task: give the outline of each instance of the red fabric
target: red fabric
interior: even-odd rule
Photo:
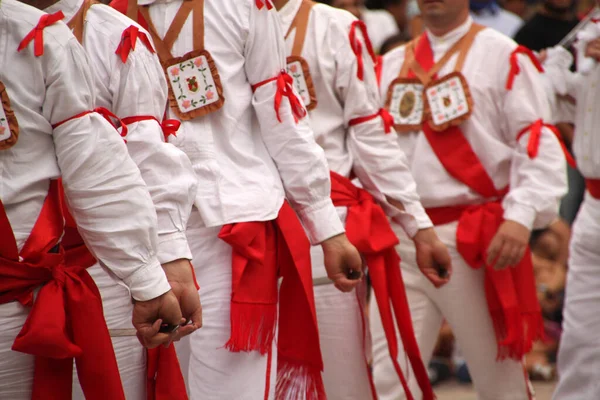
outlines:
[[[528,250],[518,267],[496,272],[491,266],[486,266],[485,289],[488,306],[496,331],[499,358],[509,357],[519,360],[531,347],[532,341],[543,336],[543,327],[540,309],[537,298],[530,251]],[[480,268],[484,263],[488,246],[503,221],[503,210],[499,203],[493,202],[469,207],[460,206],[439,208],[427,211],[435,224],[447,223],[458,218],[457,239],[457,247],[459,252],[471,267]],[[460,127],[451,127],[443,132],[434,132],[426,121],[423,125],[423,131],[436,156],[450,175],[484,197],[490,199],[502,198],[507,190],[497,190],[478,157],[465,137]],[[434,64],[433,53],[426,35],[422,34],[415,47],[415,58],[426,71],[430,70]]]
[[[61,10],[53,14],[46,14],[41,17],[38,23],[34,29],[28,33],[24,39],[20,42],[18,49],[18,53],[24,49],[28,46],[30,42],[34,41],[34,55],[38,57],[44,54],[43,30],[47,27],[54,24],[59,21],[64,20],[64,15]]]
[[[272,4],[271,0],[255,0],[255,3],[257,7],[259,10],[266,6],[269,10],[273,8],[273,4]]]
[[[498,271],[486,263],[487,250],[494,236],[504,221],[503,215],[504,211],[499,201],[472,206],[447,207],[426,210],[435,225],[446,223],[459,216],[456,238],[458,252],[473,269],[485,267],[485,291],[489,311],[493,321],[498,343],[498,358],[503,359],[507,357],[520,361],[524,355],[530,351],[534,340],[543,338],[544,330],[540,307],[536,294],[531,253],[528,247],[525,255],[517,266]]]
[[[181,126],[181,122],[177,120],[173,119],[165,119],[162,123],[156,118],[152,116],[134,116],[132,117],[126,117],[121,120],[124,125],[129,125],[138,122],[153,120],[157,122],[161,127],[164,136],[165,142],[168,142],[168,138],[170,135],[177,136],[177,132]]]
[[[376,77],[378,85],[382,84],[381,83],[383,66],[384,60],[383,56],[378,56],[376,65],[375,66]]]
[[[364,80],[364,63],[362,51],[362,43],[357,37],[356,30],[360,30],[367,46],[367,50],[373,61],[374,65],[378,64],[377,63],[377,59],[371,42],[367,32],[367,28],[364,22],[357,20],[352,22],[349,33],[349,39],[352,50],[355,55],[357,59],[357,76],[360,80]]]
[[[507,80],[506,87],[507,90],[511,90],[514,82],[515,77],[520,73],[520,68],[518,64],[518,55],[523,54],[527,56],[532,62],[536,68],[540,72],[544,72],[543,68],[539,60],[531,50],[524,46],[520,45],[511,53],[510,60],[510,69]]]
[[[151,53],[156,53],[150,41],[147,36],[144,32],[140,32],[136,26],[132,25],[123,31],[121,40],[119,45],[116,51],[116,54],[119,55],[123,63],[126,62],[130,52],[135,50],[138,37]]]
[[[174,345],[170,345],[167,349],[162,346],[152,349],[147,349],[147,400],[187,400],[188,398],[186,391],[185,382],[181,370]]]
[[[107,109],[103,107],[97,107],[99,108],[82,112],[76,115],[59,122],[52,125],[52,128],[55,129],[66,123],[71,121],[82,117],[92,113],[97,113],[102,115],[117,131],[119,127],[114,123],[112,119],[116,119],[121,128],[120,136],[124,138],[125,143],[126,142],[125,138],[128,132],[126,125],[117,116]]]
[[[310,244],[296,215],[288,203],[284,203],[276,220],[264,222],[247,222],[225,225],[218,236],[232,246],[232,289],[231,312],[231,336],[225,347],[232,351],[258,351],[264,355],[270,351],[276,330],[278,293],[277,286],[278,276],[283,277],[279,296],[278,367],[277,397],[290,398],[291,394],[305,393],[307,400],[326,399],[321,374],[323,364],[320,350],[311,273]]]
[[[100,294],[92,279],[82,266],[65,266],[62,248],[56,253],[49,252],[59,241],[64,227],[60,205],[58,181],[51,181],[49,192],[32,232],[20,253],[3,206],[0,201],[0,235],[3,239],[0,246],[0,304],[16,301],[32,308],[25,323],[11,349],[35,356],[34,378],[32,398],[43,400],[58,400],[71,399],[72,388],[73,362],[75,357],[78,374],[85,397],[92,400],[125,399],[110,337],[104,319]],[[42,286],[35,300],[32,292]]]
[[[566,159],[568,163],[571,167],[576,168],[576,164],[575,161],[569,152],[565,144],[561,134],[555,126],[550,124],[546,124],[540,119],[539,119],[519,132],[517,136],[517,141],[519,141],[524,134],[531,131],[529,138],[527,149],[529,157],[533,159],[538,155],[542,131],[542,127],[547,127],[557,138],[560,144]]]
[[[423,363],[413,329],[409,308],[400,268],[400,258],[395,249],[398,241],[383,210],[368,192],[353,185],[350,180],[334,172],[331,172],[331,197],[335,206],[348,208],[346,223],[346,233],[350,241],[365,257],[388,344],[391,359],[402,384],[408,400],[414,399],[397,360],[398,354],[398,345],[395,332],[394,317],[397,322],[405,351],[409,359],[425,400],[435,399],[426,369]]]
[[[394,123],[393,117],[389,113],[385,108],[381,108],[377,113],[367,116],[355,118],[349,121],[349,126],[353,126],[361,124],[372,120],[376,118],[381,117],[383,121],[385,133],[387,134],[391,133]]]
[[[593,197],[597,199],[600,199],[600,179],[586,179],[586,187],[589,192],[592,196]]]
[[[307,112],[301,101],[296,95],[293,89],[293,78],[283,69],[277,77],[271,78],[258,83],[252,86],[252,90],[255,91],[259,88],[271,82],[277,82],[277,89],[275,97],[274,106],[278,121],[282,122],[280,115],[280,108],[283,97],[287,97],[290,103],[293,115],[296,122],[306,116]]]

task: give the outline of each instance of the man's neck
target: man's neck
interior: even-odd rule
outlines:
[[[458,17],[451,20],[447,22],[438,20],[429,20],[424,19],[425,27],[435,36],[439,37],[443,36],[457,28],[465,23],[468,19],[469,15],[468,9]]]
[[[287,4],[288,0],[273,0],[273,4],[275,8],[279,11],[282,8]]]

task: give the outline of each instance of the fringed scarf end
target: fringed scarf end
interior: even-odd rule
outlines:
[[[296,361],[286,360],[279,357],[278,362],[276,393],[276,398],[280,400],[293,400],[297,399],[316,400],[326,400],[326,396],[320,368],[303,364]]]
[[[243,352],[258,351],[263,355],[267,354],[273,344],[276,331],[277,312],[277,308],[276,304],[260,304],[238,303],[232,302],[230,315],[231,321],[231,336],[225,346],[229,351],[236,352]]]

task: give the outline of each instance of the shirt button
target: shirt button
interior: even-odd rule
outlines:
[[[584,161],[588,161],[589,157],[588,156],[584,156],[583,160],[584,158]]]
[[[588,112],[591,113],[593,111],[591,107],[589,109],[588,107]]]
[[[588,137],[586,136],[588,136],[588,132],[584,132],[584,136]]]

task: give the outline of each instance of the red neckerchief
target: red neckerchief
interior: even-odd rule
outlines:
[[[331,197],[335,206],[348,208],[346,223],[346,233],[350,241],[365,257],[388,344],[391,359],[402,384],[408,400],[414,399],[397,360],[398,354],[398,344],[395,331],[394,321],[395,317],[405,350],[425,400],[435,399],[426,369],[423,363],[415,336],[400,267],[400,258],[394,248],[399,242],[383,210],[368,192],[353,185],[350,180],[334,172],[331,172]]]
[[[321,376],[323,365],[320,349],[311,273],[310,243],[298,218],[288,203],[284,202],[276,220],[264,222],[247,222],[225,225],[218,236],[233,247],[232,266],[231,335],[226,347],[232,351],[259,351],[262,355],[270,353],[279,318],[277,345],[278,349],[277,398],[289,398],[290,393],[304,393],[307,400],[319,400],[325,398],[324,388]],[[278,276],[283,277],[279,298],[279,317],[277,317],[278,293],[277,286]]]
[[[503,209],[498,201],[467,207],[446,207],[427,210],[435,225],[459,216],[459,222],[457,230],[457,249],[466,262],[473,268],[485,267],[485,289],[488,306],[496,331],[499,358],[509,357],[519,360],[531,349],[533,340],[543,337],[543,322],[537,297],[530,249],[516,267],[498,271],[485,263],[487,248],[503,221]],[[426,122],[421,125],[425,136],[439,160],[450,175],[486,199],[502,198],[505,192],[497,190],[478,157],[465,137],[460,127],[454,126],[443,132],[436,132]],[[434,56],[427,35],[423,33],[417,43],[415,50],[415,59],[426,72],[434,66]],[[409,77],[415,77],[414,73],[410,70]]]
[[[86,399],[97,400],[112,399],[125,400],[117,364],[103,313],[100,293],[84,267],[65,265],[62,248],[58,247],[58,252],[49,251],[58,246],[63,231],[63,217],[61,211],[58,181],[51,181],[49,191],[39,216],[22,250],[18,251],[14,235],[3,206],[0,201],[0,261],[0,304],[16,301],[32,308],[11,349],[35,356],[34,378],[32,398],[44,400],[71,399],[72,393],[73,359],[76,364],[80,383]],[[41,289],[34,300],[33,293],[41,285]]]

